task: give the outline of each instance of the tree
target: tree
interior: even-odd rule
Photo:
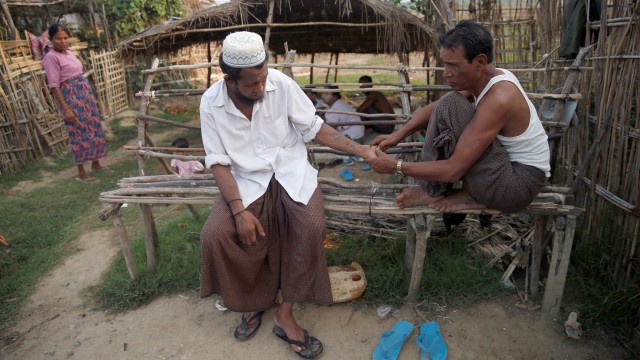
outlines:
[[[149,27],[160,24],[175,16],[178,17],[182,16],[184,9],[183,1],[179,0],[105,0],[105,4],[108,18],[114,33],[119,39],[126,38],[143,30]]]

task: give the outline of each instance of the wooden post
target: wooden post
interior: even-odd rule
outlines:
[[[154,272],[156,268],[156,257],[158,250],[158,237],[155,223],[152,212],[152,206],[149,204],[140,204],[143,215],[144,226],[145,240],[145,244],[147,260],[147,265],[149,272]]]
[[[554,228],[553,249],[547,281],[542,304],[542,311],[543,317],[547,320],[557,320],[562,300],[566,280],[566,276],[570,259],[576,222],[576,216],[572,215],[558,216],[554,217]]]
[[[5,1],[0,0],[0,5],[2,9],[4,15],[9,27],[10,33],[11,38],[14,40],[19,40],[18,36],[18,32],[14,24],[11,14],[7,5]]]
[[[207,59],[208,63],[211,63],[212,61],[211,44],[211,40],[210,38],[207,44]],[[206,84],[207,90],[211,85],[211,79],[212,69],[210,65],[207,69],[207,86]]]
[[[145,136],[147,131],[148,121],[138,119],[138,147],[141,148],[146,146],[146,140]],[[143,89],[143,93],[148,93],[151,89],[152,84],[156,73],[153,72],[146,75],[145,81],[145,85]],[[154,99],[149,99],[142,96],[141,99],[141,103],[139,113],[145,115],[147,114],[149,103]],[[144,156],[138,154],[139,175],[145,175],[145,168],[146,160]],[[154,58],[151,65],[151,69],[154,70],[158,68],[159,64],[159,58]]]
[[[285,61],[285,65],[283,68],[282,72],[293,79],[294,77],[291,66],[287,66],[286,64],[290,64],[294,62],[295,60],[296,55],[296,51],[294,50],[290,50],[286,52]]]
[[[121,219],[120,213],[118,209],[111,215],[113,220],[114,225],[117,233],[119,237],[125,261],[131,280],[135,280],[137,276],[137,272],[135,262],[131,251],[130,244],[127,232]]]
[[[420,288],[428,239],[435,223],[435,217],[432,213],[427,215],[417,215],[415,218],[415,252],[412,267],[409,288],[407,299],[407,303],[412,304],[416,301]]]
[[[264,43],[265,51],[269,51],[269,48],[271,29],[273,21],[273,15],[275,3],[275,0],[270,0],[269,3],[269,8],[268,15],[266,21],[266,25],[267,25],[264,39]]]
[[[545,235],[546,224],[544,215],[535,215],[534,225],[535,227],[533,240],[531,244],[532,248],[530,274],[530,292],[533,297],[537,297],[539,293],[539,287],[540,269],[542,257],[542,248]]]
[[[407,272],[411,272],[414,258],[415,258],[416,234],[417,228],[416,221],[415,217],[410,217],[407,222],[406,238],[405,243],[405,265]]]

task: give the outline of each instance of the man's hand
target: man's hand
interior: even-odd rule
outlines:
[[[376,157],[367,158],[366,162],[372,165],[372,167],[376,172],[384,174],[395,174],[397,169],[397,160],[387,154],[378,148],[374,148],[376,149],[375,153]]]
[[[234,218],[239,239],[243,244],[250,246],[254,246],[258,245],[258,237],[264,238],[266,235],[259,221],[253,214],[248,211],[242,211],[241,213],[237,214]]]
[[[403,138],[397,134],[399,133],[393,133],[386,135],[381,135],[372,140],[370,143],[371,146],[377,146],[380,150],[385,151],[390,148],[396,146]]]
[[[366,152],[366,156],[362,157],[365,159],[374,158],[376,157],[376,147],[374,146],[367,146]]]

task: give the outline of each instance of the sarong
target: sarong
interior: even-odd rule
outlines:
[[[101,119],[98,107],[90,84],[84,76],[80,75],[66,80],[60,84],[60,89],[67,105],[73,112],[77,120],[71,124],[65,120],[66,129],[69,137],[70,150],[76,164],[80,165],[86,161],[91,161],[98,160],[106,156],[105,140],[101,125]]]
[[[499,140],[495,139],[479,159],[468,170],[462,179],[471,195],[477,202],[490,208],[499,210],[503,212],[513,212],[521,210],[529,204],[537,195],[545,183],[546,178],[543,171],[535,167],[511,161],[508,154]],[[421,161],[431,161],[448,159],[452,154],[463,131],[469,123],[475,112],[475,107],[460,93],[453,91],[442,97],[431,117],[427,129],[425,140],[421,154]],[[453,184],[427,181],[422,181],[421,185],[431,197],[450,195]]]
[[[331,288],[323,245],[326,229],[326,222],[321,191],[318,187],[307,205],[294,202],[278,182],[272,177],[266,193],[246,208],[260,221],[267,236],[258,240],[258,246],[248,246],[239,241],[234,220],[229,207],[223,199],[219,199],[214,203],[211,213],[201,232],[201,240],[202,252],[200,274],[200,296],[206,297],[215,293],[222,295],[225,306],[233,311],[244,312],[264,310],[274,305],[278,291],[281,290],[284,301],[293,303],[307,301],[312,301],[328,304],[332,302]]]

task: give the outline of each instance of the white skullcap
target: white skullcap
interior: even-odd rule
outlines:
[[[236,32],[228,35],[223,42],[222,51],[222,58],[225,63],[231,67],[240,68],[254,67],[264,62],[266,58],[266,54],[261,36],[255,33],[243,31],[241,32]]]

